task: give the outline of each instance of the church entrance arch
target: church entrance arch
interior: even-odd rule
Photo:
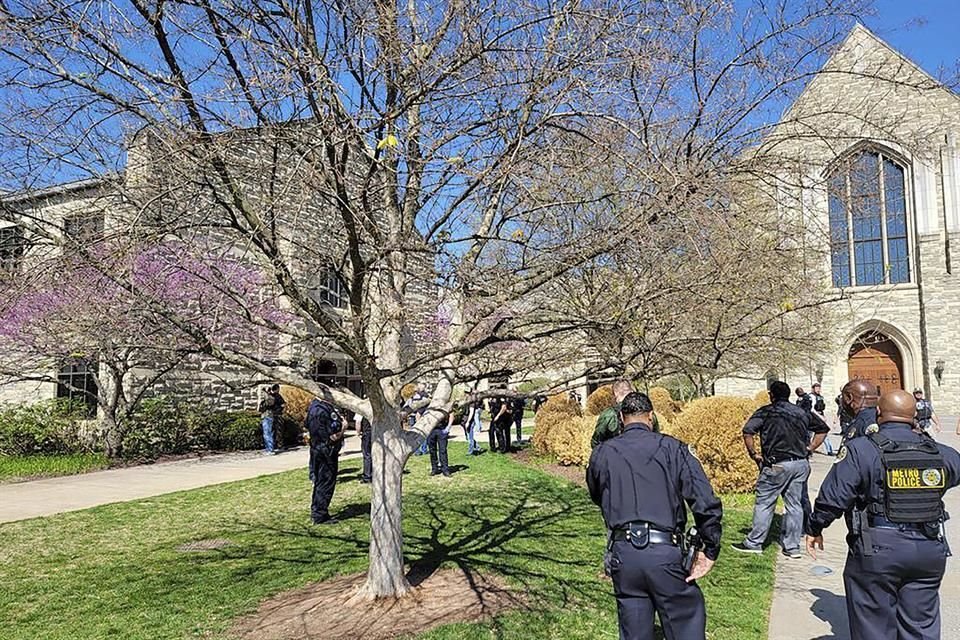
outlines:
[[[876,386],[880,394],[894,390],[904,389],[904,370],[902,353],[896,344],[886,335],[878,331],[871,331],[860,335],[853,343],[848,354],[848,374],[850,380],[864,380]]]

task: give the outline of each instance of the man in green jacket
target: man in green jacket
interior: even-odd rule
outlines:
[[[594,433],[591,439],[591,445],[594,449],[602,442],[620,434],[621,428],[619,413],[621,403],[626,396],[635,390],[633,386],[629,381],[621,379],[614,382],[612,386],[612,390],[616,404],[602,412],[598,417]],[[653,432],[659,432],[659,426],[654,413],[653,420]]]

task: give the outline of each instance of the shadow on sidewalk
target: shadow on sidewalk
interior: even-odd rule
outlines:
[[[818,599],[811,606],[811,611],[817,618],[831,624],[831,634],[820,636],[811,640],[850,640],[847,617],[845,597],[824,589],[813,589],[809,592]]]

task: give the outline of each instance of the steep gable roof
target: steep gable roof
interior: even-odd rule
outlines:
[[[857,61],[865,58],[870,53],[881,53],[886,57],[894,58],[911,72],[924,80],[930,86],[924,86],[924,90],[939,90],[956,100],[960,100],[959,96],[905,55],[893,47],[858,21],[848,34],[823,65],[820,71],[808,83],[780,119],[787,120],[799,109],[803,107],[804,103],[820,84],[826,82],[826,75],[833,73],[841,73],[856,76],[860,74],[868,75],[869,71],[857,68]],[[850,57],[854,57],[854,66],[849,64]]]

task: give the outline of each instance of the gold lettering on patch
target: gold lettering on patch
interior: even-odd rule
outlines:
[[[941,489],[945,487],[944,480],[944,475],[942,472],[938,474],[929,469],[921,473],[921,469],[911,468],[895,468],[887,470],[887,488],[895,490],[926,489]]]

